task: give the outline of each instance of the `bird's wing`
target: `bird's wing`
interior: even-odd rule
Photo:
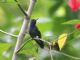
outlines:
[[[34,31],[36,32],[34,32],[36,36],[39,36],[37,37],[41,38],[41,33],[35,25]]]

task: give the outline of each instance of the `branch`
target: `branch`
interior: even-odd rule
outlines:
[[[17,0],[14,1],[18,3],[17,4],[20,9],[26,17],[28,17],[27,13],[26,13],[18,2]]]
[[[43,42],[48,44],[49,45],[53,44],[52,43],[42,39],[38,38],[33,38],[33,40],[39,40],[43,41]]]
[[[0,33],[1,32],[5,34],[10,36],[17,37],[17,35],[12,34],[4,31],[0,29]]]
[[[21,45],[21,46],[17,51],[17,53],[21,51],[22,49],[26,44],[27,43],[31,41],[31,39],[26,39],[29,41],[27,41]]]
[[[13,54],[12,60],[17,60],[17,50],[19,49],[23,42],[23,40],[25,36],[26,31],[28,28],[29,20],[31,19],[29,19],[25,16],[21,29],[17,39],[17,41]],[[26,12],[29,18],[31,17],[32,11],[34,7],[36,0],[30,0],[30,4],[27,12]]]
[[[53,60],[53,58],[51,50],[51,46],[49,45],[50,48],[49,51],[51,58],[51,60]]]
[[[76,60],[80,60],[80,58],[79,57],[75,57],[65,53],[54,50],[53,51],[53,52],[61,54],[65,56]]]

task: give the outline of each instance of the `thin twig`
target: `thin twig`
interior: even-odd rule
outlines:
[[[17,37],[17,35],[12,34],[4,31],[0,29],[0,33],[1,32],[10,36]]]
[[[49,42],[43,39],[39,38],[33,38],[33,40],[40,40],[48,44],[49,45],[51,45],[51,42]]]
[[[51,60],[53,60],[53,57],[51,51],[51,45],[49,45],[50,49],[49,54],[50,52]]]
[[[75,57],[70,55],[63,52],[58,52],[60,51],[53,50],[54,53],[58,53],[70,58],[77,60],[80,60],[80,58],[79,57]]]
[[[24,15],[28,18],[29,18],[27,14],[23,9],[17,0],[14,1],[18,3],[17,4],[20,9]]]
[[[17,53],[21,51],[22,49],[26,44],[27,43],[31,41],[31,39],[26,39],[29,41],[27,41],[23,44],[22,45],[17,51]]]

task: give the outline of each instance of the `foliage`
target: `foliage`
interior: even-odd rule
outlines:
[[[72,20],[62,23],[65,24],[74,24],[72,25],[79,24],[80,22],[80,20]]]
[[[35,19],[39,18],[37,24],[38,27],[42,34],[42,38],[45,40],[50,42],[55,41],[59,38],[57,37],[61,35],[59,34],[66,33],[70,34],[68,37],[65,45],[61,51],[58,52],[62,52],[70,55],[75,57],[79,57],[80,59],[80,31],[75,29],[74,26],[74,24],[80,23],[80,13],[79,13],[80,11],[75,12],[71,11],[71,10],[67,4],[67,1],[65,0],[37,0],[35,7],[33,11],[33,13],[31,17],[31,19]],[[0,0],[0,29],[9,33],[16,35],[18,35],[19,32],[22,25],[23,19],[24,19],[24,15],[18,7],[16,2],[13,0]],[[39,47],[35,42],[36,41],[31,40],[30,42],[26,43],[26,44],[19,53],[19,59],[17,60],[25,59],[23,60],[28,60],[29,57],[35,57],[36,55],[37,59],[38,60],[50,60],[50,55],[46,51],[45,49],[45,52],[41,49]],[[0,60],[11,60],[12,55],[16,42],[16,37],[8,36],[8,35],[1,32],[0,33]],[[54,60],[76,60],[76,59],[69,57],[66,56],[60,53],[52,53],[53,55]],[[27,9],[29,4],[29,0],[18,0],[24,10],[26,10]],[[30,37],[26,32],[26,35],[24,39],[24,42],[29,40],[28,38]],[[2,54],[6,51],[9,55],[5,56],[5,54]],[[71,34],[69,33],[73,33]]]

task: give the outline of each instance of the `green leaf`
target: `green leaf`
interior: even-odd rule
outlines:
[[[76,24],[80,23],[80,20],[72,20],[68,21],[61,24]]]
[[[11,46],[10,45],[9,43],[0,43],[0,54],[1,56],[3,52],[7,50],[9,50],[7,49]]]
[[[40,51],[39,46],[37,46],[37,43],[33,40],[27,43],[26,44],[19,52],[21,54],[28,54],[36,56],[36,53],[37,55],[39,51],[37,53],[37,49],[38,47],[38,51],[39,49]]]

